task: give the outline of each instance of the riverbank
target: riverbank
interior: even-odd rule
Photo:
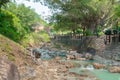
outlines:
[[[20,76],[20,80],[104,80],[108,79],[110,80],[119,79],[119,73],[111,73],[109,72],[105,69],[100,69],[98,70],[94,68],[92,64],[93,64],[94,61],[92,60],[92,63],[90,59],[94,58],[87,54],[86,58],[85,55],[79,54],[75,51],[70,50],[65,47],[59,48],[55,48],[57,47],[53,45],[51,46],[50,44],[46,44],[46,48],[45,45],[42,49],[40,46],[39,51],[42,55],[41,58],[37,59],[38,60],[33,60],[31,55],[30,57],[30,52],[25,50],[25,49],[18,44],[17,44],[6,38],[2,36],[0,36],[0,56],[3,58],[8,58],[8,60],[15,64],[18,70]],[[0,63],[1,64],[0,66],[1,70],[9,70],[9,68],[5,66],[9,65],[10,64],[4,65]],[[98,59],[98,62],[101,61],[103,62],[107,60],[104,58],[99,58],[97,57],[95,61],[95,63]],[[14,72],[12,71],[10,72],[6,71],[9,72],[4,74],[8,74],[8,73],[12,74]],[[114,79],[113,79],[109,77],[114,77]],[[100,64],[102,64],[101,62]],[[2,73],[1,71],[0,73]],[[4,75],[6,76],[8,75]],[[7,78],[9,78],[8,76]],[[50,59],[47,59],[48,58]],[[12,67],[11,68],[12,70]],[[103,74],[105,75],[102,75]]]

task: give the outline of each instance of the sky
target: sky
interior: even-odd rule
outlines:
[[[48,7],[43,5],[42,6],[40,2],[31,2],[24,0],[16,0],[17,4],[19,4],[24,3],[26,7],[27,6],[28,7],[29,6],[34,9],[35,9],[35,13],[36,11],[40,16],[41,14],[41,18],[46,19],[49,15],[50,17],[51,13],[50,9],[48,9]]]

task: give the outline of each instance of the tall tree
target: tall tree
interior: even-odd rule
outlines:
[[[4,5],[10,1],[11,0],[0,0],[0,8]]]
[[[1,10],[0,17],[0,34],[2,34],[7,37],[8,37],[13,40],[17,42],[22,38],[24,34],[24,30],[20,23],[18,22],[20,21],[18,17],[17,17],[12,13],[6,10]]]
[[[113,6],[114,0],[108,0],[110,1],[106,0],[44,0],[46,5],[48,5],[48,7],[55,11],[53,16],[52,18],[53,22],[58,25],[60,29],[65,27],[67,30],[68,28],[71,29],[74,33],[78,28],[82,28],[84,30],[82,31],[90,30],[92,33],[95,32],[96,28],[99,26],[103,27],[104,26],[109,26],[105,24],[110,24],[110,20],[109,19],[111,18],[112,14]]]
[[[17,5],[13,3],[9,3],[7,7],[4,9],[8,10],[16,15],[20,20],[20,22],[24,28],[27,32],[30,32],[30,26],[35,23],[38,22],[43,21],[39,18],[41,17],[34,11],[34,9],[29,8],[31,7],[27,7],[23,4]]]

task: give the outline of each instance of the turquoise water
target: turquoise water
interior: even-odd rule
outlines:
[[[91,72],[98,78],[101,80],[120,80],[120,73],[111,73],[106,70],[92,70]]]
[[[102,80],[120,80],[120,73],[111,73],[106,70],[103,69],[97,70],[92,67],[91,62],[87,61],[73,61],[71,62],[82,64],[83,66],[69,69],[69,72],[73,72],[78,74],[82,74],[84,70],[86,73],[88,73],[96,77],[97,79]],[[90,64],[86,67],[84,67],[85,64]],[[87,71],[88,72],[86,72],[86,71]]]
[[[120,73],[111,73],[106,70],[95,70],[94,68],[94,70],[91,68],[86,69],[88,71],[86,72],[90,74],[93,75],[100,80],[120,80]],[[82,74],[83,72],[84,69],[85,71],[85,68],[72,68],[68,71],[71,72],[73,72],[78,74]]]
[[[88,73],[96,77],[97,79],[102,80],[120,80],[120,73],[111,73],[106,70],[97,70],[93,69],[95,70],[91,69],[86,69],[87,70],[89,71],[85,73]],[[71,72],[73,72],[78,74],[82,74],[83,70],[82,68],[72,68],[68,71]],[[85,68],[83,69],[85,70]]]

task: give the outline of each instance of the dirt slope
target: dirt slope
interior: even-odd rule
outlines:
[[[26,65],[32,64],[32,63],[29,56],[27,54],[29,53],[27,52],[26,51],[23,47],[11,40],[7,38],[0,34],[0,57],[6,57],[11,61],[17,65],[17,66]]]

